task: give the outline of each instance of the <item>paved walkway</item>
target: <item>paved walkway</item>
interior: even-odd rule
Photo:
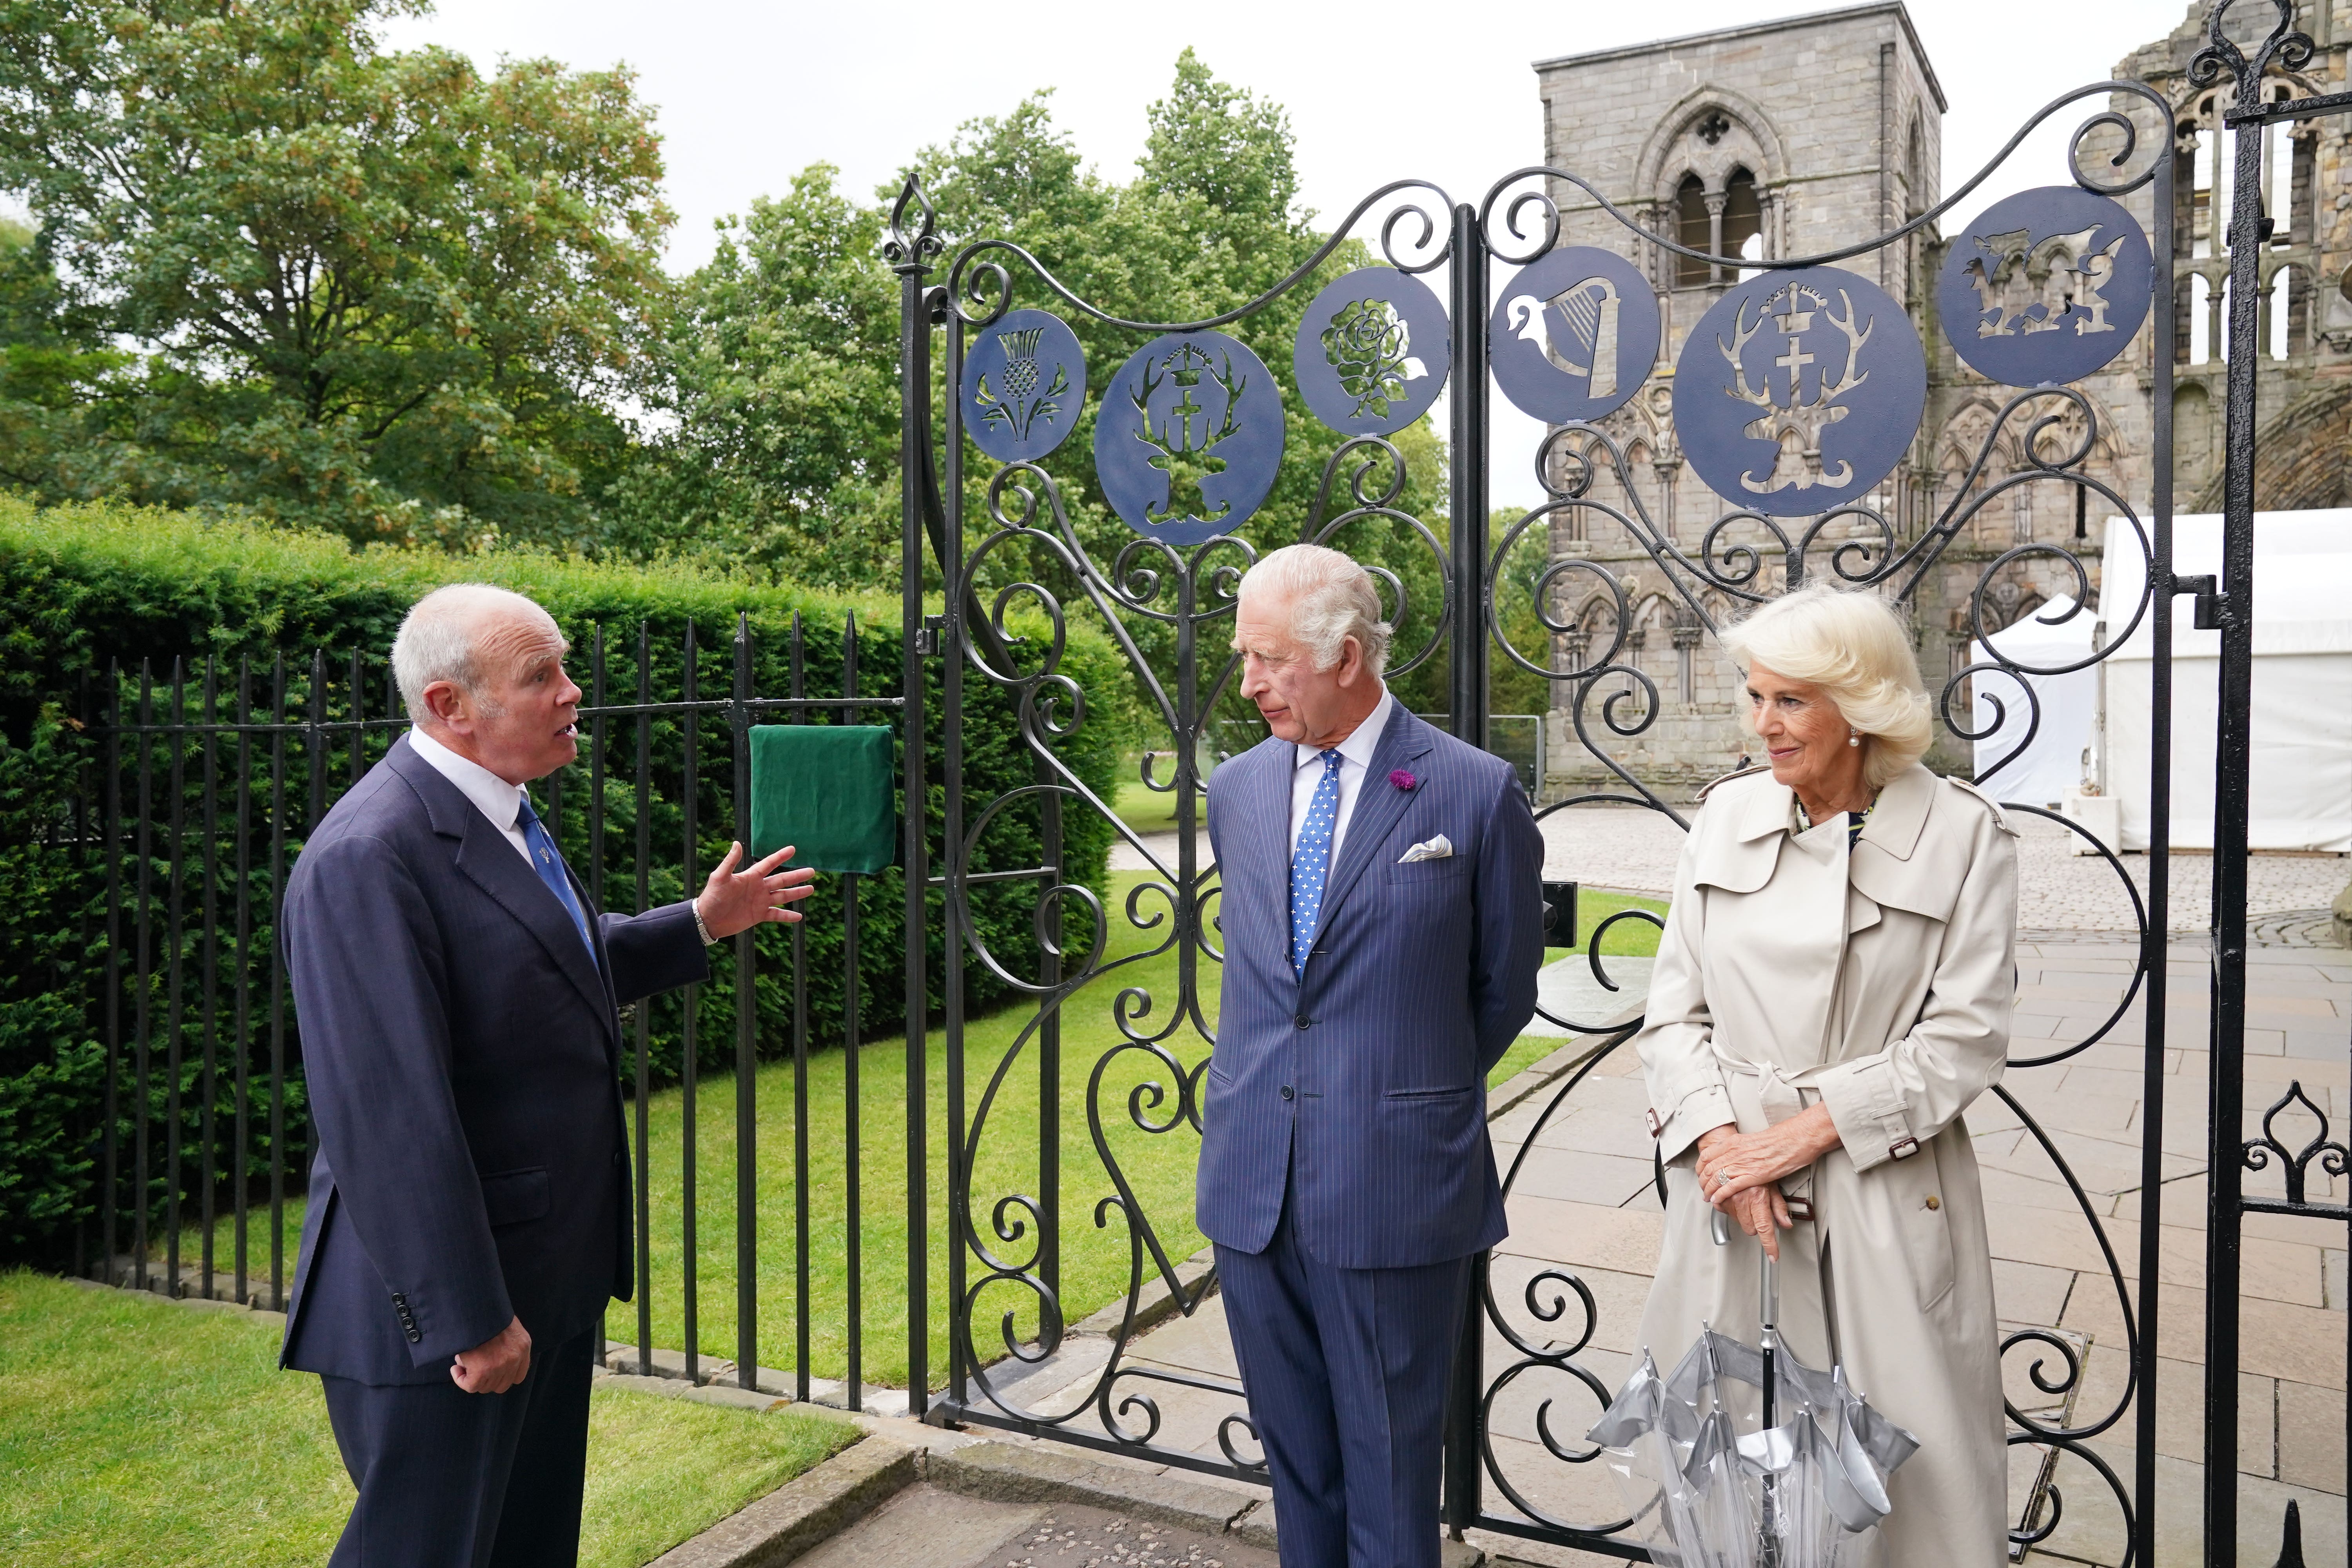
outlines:
[[[1685,833],[1670,818],[1651,810],[1596,805],[1558,810],[1544,819],[1548,876],[1602,888],[1661,895],[1669,894]],[[2020,830],[2020,925],[2024,930],[2129,931],[2139,929],[2132,895],[2104,857],[2074,853],[2079,839],[2068,828],[2019,813],[2012,819]],[[2262,853],[2251,858],[2248,907],[2256,916],[2298,914],[2324,923],[2326,909],[2352,879],[2352,856]],[[2184,932],[2205,930],[2210,896],[2211,857],[2201,853],[2177,853],[2173,858],[2170,929]],[[2134,891],[2145,899],[2148,859],[2143,853],[2120,858]],[[1112,851],[1113,868],[1140,869],[1149,863],[1123,840]],[[1173,865],[1175,834],[1150,835],[1154,852]]]
[[[1529,1074],[1496,1092],[1497,1156],[1527,1156],[1510,1201],[1512,1234],[1493,1259],[1494,1297],[1517,1334],[1538,1349],[1581,1336],[1587,1314],[1563,1272],[1590,1290],[1595,1310],[1591,1345],[1577,1361],[1612,1391],[1626,1371],[1661,1233],[1636,1064],[1622,1053],[1605,1062],[1537,1130],[1557,1085],[1529,1095]],[[2285,1500],[2302,1501],[2306,1560],[2315,1567],[2345,1564],[2347,1253],[2341,1226],[2253,1215],[2245,1224],[2241,1439],[2242,1561],[2273,1563]],[[2021,1408],[2087,1425],[2117,1406],[2128,1366],[2118,1298],[2094,1231],[2037,1138],[1997,1100],[1969,1116],[1989,1196],[2000,1310],[2006,1326],[2051,1329],[2083,1358],[2084,1375],[2069,1394],[2053,1399],[2027,1380],[2036,1357],[2053,1373],[2058,1352],[2022,1345],[2005,1360],[2011,1399]],[[2205,958],[2186,944],[2170,951],[2167,1110],[2159,1385],[2160,1564],[2196,1562],[2200,1521],[2204,1100]],[[2013,1068],[2005,1085],[2068,1163],[2127,1272],[2137,1268],[2144,1004],[2137,1001],[2104,1039],[2059,1064]],[[2262,948],[2252,955],[2247,1132],[2295,1079],[2340,1138],[2352,1123],[2352,953]],[[1555,1460],[1539,1444],[1538,1421],[1571,1449],[1599,1408],[1593,1393],[1557,1368],[1532,1362],[1494,1401],[1495,1449],[1504,1476],[1528,1504],[1564,1518],[1594,1522],[1617,1516],[1606,1477]],[[2016,1060],[2055,1053],[2087,1037],[2118,1004],[2134,965],[2127,944],[2076,937],[2022,947]],[[1163,1378],[1234,1378],[1218,1300],[1173,1320],[1137,1342],[1119,1394],[1150,1394],[1160,1411],[1160,1441],[1212,1454],[1234,1400]],[[2121,1512],[2091,1466],[2067,1457],[2050,1479],[2063,1498],[2063,1518],[2032,1560],[2115,1564],[2121,1560]],[[1060,1373],[1048,1369],[1019,1391],[1032,1409],[1068,1410],[1087,1394],[1102,1353],[1074,1343]],[[2011,1499],[2021,1513],[2038,1498],[2038,1451],[2015,1448]],[[2129,1416],[2089,1446],[2128,1481],[2132,1468]],[[1501,1537],[1475,1540],[1495,1552],[1534,1563],[1601,1562]],[[1489,1382],[1523,1358],[1490,1326],[1486,1352]],[[2281,1115],[2281,1141],[2299,1149],[2317,1126],[2300,1108]],[[2342,1202],[2348,1185],[2313,1166],[2314,1191]],[[2278,1191],[2276,1171],[2249,1177],[2249,1191]],[[1547,1064],[1555,1072],[1580,1048],[1571,1041]],[[1510,1506],[1490,1485],[1490,1508]]]

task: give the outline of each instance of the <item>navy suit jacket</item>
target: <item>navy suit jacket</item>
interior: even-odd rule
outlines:
[[[632,1210],[618,1079],[619,1005],[709,974],[690,903],[596,920],[593,960],[568,913],[509,841],[456,786],[415,754],[405,737],[335,806],[304,847],[287,889],[281,929],[295,997],[316,1147],[282,1364],[376,1385],[446,1382],[452,1356],[492,1338],[517,1316],[543,1351],[592,1326],[609,1298],[631,1294]]]
[[[1208,1073],[1197,1190],[1198,1224],[1214,1242],[1254,1254],[1268,1246],[1288,1195],[1295,1234],[1312,1256],[1336,1268],[1401,1268],[1441,1262],[1490,1247],[1507,1233],[1486,1120],[1485,1078],[1533,1014],[1541,954],[1541,838],[1510,765],[1433,728],[1398,705],[1381,735],[1328,881],[1319,926],[1301,981],[1289,966],[1289,824],[1296,749],[1273,738],[1219,767],[1209,793],[1208,826],[1222,879],[1223,991],[1216,1045]],[[1404,851],[1442,833],[1454,847],[1451,857],[1400,865]],[[1415,775],[1409,791],[1391,784],[1397,770]]]

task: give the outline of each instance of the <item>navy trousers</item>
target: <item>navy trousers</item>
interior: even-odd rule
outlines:
[[[1322,1264],[1298,1244],[1286,1206],[1265,1251],[1254,1254],[1216,1247],[1225,1315],[1257,1435],[1270,1468],[1283,1568],[1437,1568],[1442,1438],[1450,1366],[1467,1292],[1469,1257],[1413,1268],[1352,1269]]]
[[[377,1386],[331,1376],[322,1378],[332,1430],[358,1497],[329,1568],[573,1568],[578,1557],[592,1371],[597,1331],[593,1327],[556,1346],[535,1344],[526,1380],[502,1394],[469,1394],[452,1384]]]

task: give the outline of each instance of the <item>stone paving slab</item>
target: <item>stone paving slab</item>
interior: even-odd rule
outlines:
[[[2084,1371],[2070,1420],[2096,1421],[2116,1405],[2126,1378],[2124,1307],[2137,1264],[2145,1110],[2140,1001],[2105,1038],[2048,1066],[2013,1068],[2004,1085],[2065,1159],[2085,1194],[2080,1201],[2018,1114],[1990,1096],[1967,1119],[1984,1177],[2003,1328],[2049,1327],[2078,1347]],[[1497,1161],[1526,1160],[1509,1203],[1512,1232],[1491,1258],[1490,1296],[1511,1331],[1538,1353],[1590,1338],[1575,1363],[1612,1390],[1627,1370],[1661,1236],[1637,1059],[1622,1049],[1598,1063],[1538,1131],[1554,1088],[1495,1093]],[[2291,1496],[2305,1503],[2306,1560],[2342,1564],[2347,1256],[2340,1226],[2252,1215],[2243,1223],[2240,1434],[2248,1563],[2275,1560],[2278,1510]],[[2195,1561],[2197,1461],[2201,1457],[2207,967],[2201,948],[2184,942],[2169,949],[2163,1215],[2157,1442],[2168,1489],[2160,1564]],[[1561,1465],[1540,1444],[1538,1422],[1571,1447],[1600,1406],[1592,1388],[1519,1351],[1490,1324],[1485,1336],[1488,1379],[1518,1367],[1491,1409],[1496,1462],[1532,1508],[1589,1521],[1614,1513],[1605,1479],[1592,1467]],[[2246,1136],[2258,1135],[2262,1112],[2296,1079],[2340,1138],[2352,1120],[2352,963],[2318,963],[2293,951],[2258,949],[2249,970],[2259,1015],[2318,1023],[2332,1055],[2288,1057],[2283,1022],[2276,1054],[2248,1057]],[[2031,942],[2020,969],[2032,974],[2020,1056],[2066,1052],[2115,1011],[2133,968],[2134,949],[2114,939]],[[2057,1468],[2065,1518],[2035,1560],[2116,1563],[2121,1519],[2095,1472],[2071,1458]],[[1140,1373],[1230,1382],[1235,1376],[1214,1297],[1190,1319],[1173,1320],[1129,1347],[1128,1363]],[[1238,1406],[1230,1394],[1139,1378],[1161,1408],[1161,1440],[1213,1454],[1218,1426]],[[1474,1540],[1499,1559],[1584,1568],[1596,1559],[1501,1537]],[[2004,1361],[2004,1377],[2019,1401],[2050,1401],[2023,1379],[2037,1356],[2054,1371],[2058,1352],[2023,1346]],[[2129,1477],[2129,1418],[2100,1438],[2096,1450]],[[2280,1119],[2281,1138],[2298,1148],[2318,1124],[2299,1108]],[[2121,1299],[2084,1208],[2086,1203],[2127,1276]],[[2013,1498],[2023,1507],[2037,1459],[2021,1447]],[[2312,1195],[2343,1197],[2352,1178],[2331,1181],[2314,1166]],[[1572,1044],[1542,1063],[1555,1084],[1578,1058]],[[1066,1410],[1092,1390],[1088,1376],[1066,1392]],[[1594,1306],[1588,1311],[1561,1274],[1583,1283]],[[2250,1192],[2276,1173],[2249,1173]],[[1489,1507],[1509,1506],[1490,1486]]]

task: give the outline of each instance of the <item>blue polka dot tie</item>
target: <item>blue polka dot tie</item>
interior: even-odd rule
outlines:
[[[1323,773],[1310,801],[1291,863],[1290,889],[1291,957],[1295,976],[1301,977],[1318,927],[1321,905],[1329,871],[1339,794],[1340,752],[1334,749],[1322,752]]]
[[[520,797],[517,824],[530,850],[533,868],[570,917],[593,959],[594,948],[583,913],[569,882],[560,851],[526,795]]]

